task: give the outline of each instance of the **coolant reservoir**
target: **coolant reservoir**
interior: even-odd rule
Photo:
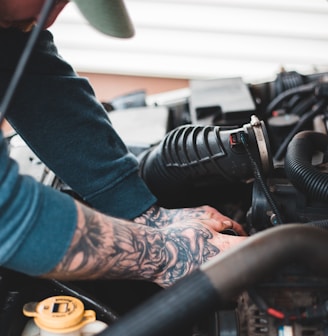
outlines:
[[[107,326],[104,322],[96,320],[96,313],[92,310],[85,310],[83,304],[79,299],[69,296],[53,296],[55,297],[50,297],[40,302],[33,302],[25,304],[23,308],[23,315],[34,318],[28,322],[21,336],[90,336],[95,335],[105,329]]]

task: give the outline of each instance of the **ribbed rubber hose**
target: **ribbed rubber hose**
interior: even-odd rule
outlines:
[[[193,187],[225,183],[231,183],[243,181],[253,176],[253,171],[246,152],[243,147],[238,151],[232,148],[229,143],[230,136],[232,131],[224,131],[218,126],[201,126],[187,125],[179,127],[168,133],[158,146],[151,151],[141,160],[140,167],[140,173],[150,189],[157,197],[161,197],[171,195],[175,196],[177,191],[182,190],[186,192]],[[257,144],[252,140],[250,147],[258,150]],[[236,132],[245,130],[242,128],[233,131]]]
[[[312,165],[312,158],[316,151],[326,152],[328,144],[328,136],[324,134],[312,131],[303,131],[294,136],[287,149],[285,160],[285,171],[288,178],[294,186],[314,200],[324,201],[328,201],[328,174],[320,172],[317,168]]]

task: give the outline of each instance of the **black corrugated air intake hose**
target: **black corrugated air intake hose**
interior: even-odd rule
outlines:
[[[326,253],[328,244],[328,231],[302,224],[288,224],[263,231],[249,238],[238,246],[228,251],[218,255],[210,261],[204,264],[200,268],[171,287],[156,294],[140,306],[118,320],[97,336],[157,336],[176,335],[176,331],[183,326],[189,326],[219,309],[223,308],[226,303],[232,300],[239,294],[271,276],[275,276],[282,268],[295,263],[306,266],[312,271],[324,276],[328,276],[328,254]]]
[[[239,182],[243,182],[253,177],[253,168],[241,139],[241,134],[247,138],[249,150],[265,174],[271,167],[267,133],[262,122],[253,116],[250,123],[240,128],[229,130],[224,130],[219,126],[206,126],[188,125],[179,127],[169,132],[160,144],[150,151],[140,161],[140,173],[150,189],[159,199],[177,197],[181,191],[185,194],[202,187]]]
[[[328,174],[321,172],[312,164],[313,156],[315,153],[319,151],[324,153],[327,149],[328,143],[328,136],[324,134],[312,131],[302,131],[294,136],[287,149],[285,160],[285,169],[287,177],[294,186],[314,200],[321,201],[328,201]]]

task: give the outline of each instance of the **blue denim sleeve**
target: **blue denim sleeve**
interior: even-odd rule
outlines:
[[[93,207],[104,213],[123,218],[131,219],[140,215],[156,202],[155,198],[139,175],[139,168],[137,159],[128,150],[112,126],[107,114],[102,105],[97,100],[87,79],[79,77],[70,66],[59,55],[53,41],[52,35],[48,31],[44,31],[41,35],[40,39],[30,60],[24,76],[8,115],[8,119],[25,141],[45,164],[86,201]],[[0,96],[4,91],[27,38],[26,34],[15,31],[4,31],[0,31]]]
[[[56,266],[63,257],[68,248],[74,234],[77,220],[77,211],[72,198],[37,182],[31,177],[19,175],[18,164],[9,158],[6,144],[0,131],[0,247],[0,264],[10,269],[35,276],[49,272]]]

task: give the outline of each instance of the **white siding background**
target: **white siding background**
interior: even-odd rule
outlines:
[[[328,0],[323,0],[125,0],[136,29],[136,35],[131,39],[119,39],[108,37],[96,31],[88,25],[73,3],[68,5],[52,28],[59,51],[78,71],[143,76],[194,79],[216,78],[240,76],[247,80],[265,80],[275,76],[281,67],[306,73],[328,70]]]

